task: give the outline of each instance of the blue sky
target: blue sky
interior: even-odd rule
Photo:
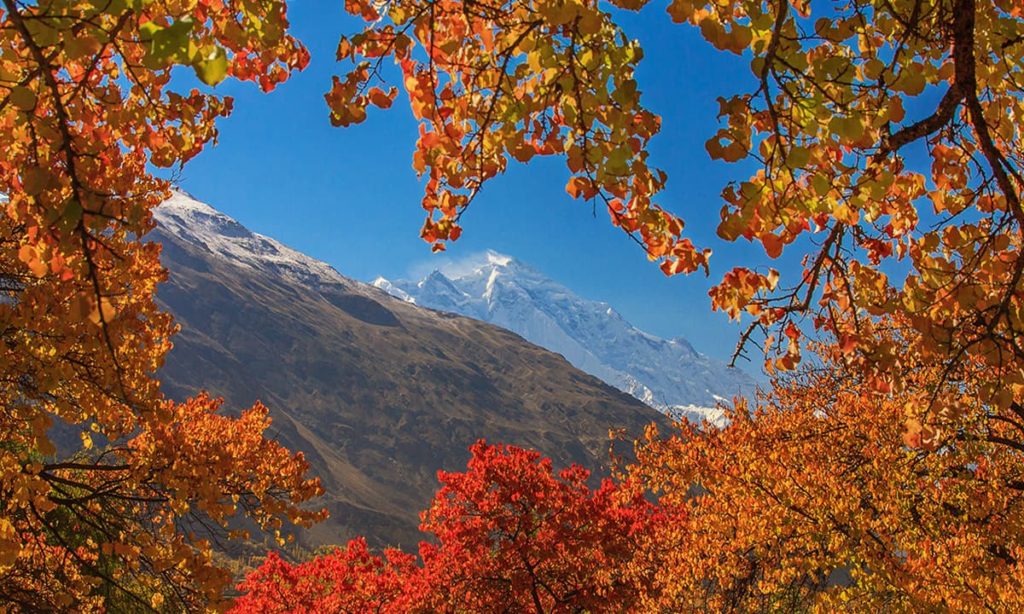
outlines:
[[[638,327],[663,337],[685,336],[701,351],[722,359],[729,357],[740,331],[720,313],[711,313],[707,290],[728,268],[737,264],[758,265],[766,261],[760,246],[724,243],[714,235],[722,203],[718,193],[728,181],[745,179],[748,168],[710,161],[703,144],[716,128],[717,97],[749,88],[752,79],[746,59],[714,50],[690,27],[672,24],[660,3],[639,14],[619,14],[628,35],[639,39],[646,52],[638,76],[645,105],[663,117],[663,127],[652,146],[652,162],[669,173],[669,184],[659,202],[686,219],[688,235],[699,245],[714,249],[712,275],[666,278],[624,234],[611,226],[603,210],[593,215],[591,205],[570,199],[563,189],[568,175],[562,159],[535,159],[528,165],[513,165],[506,175],[490,182],[463,220],[465,234],[448,249],[447,257],[456,258],[490,248],[523,260],[586,297],[609,302]],[[220,141],[188,164],[180,175],[181,187],[256,231],[270,235],[360,280],[407,277],[431,261],[429,246],[417,237],[423,217],[419,202],[423,189],[410,165],[417,128],[403,99],[387,112],[372,112],[365,124],[345,129],[331,128],[323,98],[333,75],[345,69],[333,60],[339,34],[354,32],[358,24],[343,13],[341,2],[294,1],[289,11],[295,34],[311,49],[311,65],[268,96],[250,84],[224,83],[216,90],[236,97],[234,114],[220,124]]]

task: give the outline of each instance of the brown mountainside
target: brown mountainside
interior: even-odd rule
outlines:
[[[437,469],[464,469],[469,444],[480,438],[538,449],[561,465],[576,462],[600,472],[608,465],[608,428],[624,427],[635,436],[650,421],[665,421],[661,415],[631,397],[578,370],[562,358],[494,325],[407,304],[367,285],[347,279],[325,265],[245,229],[222,214],[179,193],[157,213],[162,226],[153,234],[164,245],[163,258],[171,277],[159,290],[159,298],[183,326],[161,375],[166,393],[180,399],[203,389],[225,398],[227,407],[236,411],[259,399],[272,409],[274,435],[292,450],[302,450],[324,483],[331,519],[301,536],[306,545],[336,543],[362,533],[375,545],[414,545],[421,537],[417,531],[419,511],[425,508],[437,486]]]

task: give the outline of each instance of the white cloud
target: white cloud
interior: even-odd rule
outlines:
[[[420,280],[436,270],[441,272],[447,277],[454,279],[464,276],[476,270],[489,263],[507,264],[513,258],[489,249],[470,253],[456,258],[444,253],[435,254],[409,267],[407,274],[409,280]]]

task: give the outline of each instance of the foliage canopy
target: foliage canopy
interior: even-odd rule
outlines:
[[[611,524],[558,521],[559,533],[535,526],[541,556],[554,554],[557,569],[538,608],[611,595],[642,607],[782,607],[793,599],[831,608],[839,600],[905,609],[984,609],[1021,595],[1020,464],[1024,446],[1024,327],[1021,177],[1023,6],[1019,0],[670,1],[670,19],[695,26],[714,47],[749,58],[755,87],[719,98],[721,126],[706,143],[712,159],[756,162],[752,176],[724,187],[719,236],[759,242],[772,259],[792,249],[804,256],[800,272],[734,267],[711,292],[712,307],[748,322],[737,355],[761,332],[774,385],[753,410],[738,402],[730,426],[652,436],[620,482],[590,493],[572,471],[558,479],[535,456],[516,460],[519,474],[539,481],[567,512],[582,506]],[[308,62],[308,53],[288,33],[282,0],[4,0],[0,13],[0,190],[6,197],[0,231],[0,598],[23,608],[108,608],[123,602],[154,609],[216,606],[228,577],[213,563],[209,538],[241,511],[268,528],[317,518],[299,505],[319,492],[302,459],[263,438],[267,413],[261,405],[230,419],[205,395],[179,405],[162,399],[155,377],[175,327],[152,301],[162,275],[156,245],[142,241],[169,186],[146,169],[184,164],[216,136],[215,120],[231,112],[231,100],[202,89],[176,90],[169,77],[174,66],[187,66],[207,85],[233,76],[269,90]],[[647,153],[661,120],[642,104],[635,72],[643,51],[615,22],[614,10],[642,10],[645,0],[346,0],[345,9],[368,22],[364,31],[340,40],[337,59],[354,62],[325,95],[334,125],[363,122],[368,106],[391,107],[399,89],[380,82],[383,62],[394,59],[420,131],[412,167],[425,178],[423,237],[437,249],[460,236],[459,218],[488,181],[516,162],[547,154],[565,159],[570,196],[598,202],[667,274],[710,272],[710,250],[685,238],[683,220],[656,203],[667,178]],[[505,478],[485,465],[515,460],[521,452],[478,448],[467,478],[451,475],[424,523],[442,542],[423,551],[424,569],[441,556],[435,583],[471,585],[495,574],[483,556],[447,556],[445,544],[505,554],[504,543],[463,541],[462,514]],[[356,542],[327,560],[344,577],[367,576],[361,599],[392,599],[395,579],[418,567],[405,555],[374,556]],[[481,607],[529,595],[491,585],[473,594]],[[248,586],[295,571],[275,558]],[[513,522],[548,518],[540,500]],[[815,360],[800,362],[808,334],[816,338]],[[681,508],[685,522],[644,524]],[[658,495],[657,506],[634,496],[637,487]],[[521,586],[520,575],[498,584]]]
[[[319,492],[318,482],[304,478],[306,462],[261,436],[268,424],[266,409],[258,405],[234,419],[218,413],[219,403],[203,395],[180,405],[163,400],[154,376],[170,346],[174,323],[154,303],[155,285],[165,277],[158,260],[159,246],[141,239],[152,226],[151,209],[167,195],[168,183],[152,177],[146,165],[168,167],[188,161],[216,136],[214,121],[230,112],[231,100],[195,89],[180,91],[170,84],[173,66],[190,65],[201,80],[213,84],[230,75],[270,88],[307,62],[305,49],[285,33],[284,4],[277,2],[66,0],[27,3],[5,0],[0,11],[0,128],[0,191],[5,195],[0,223],[0,560],[0,601],[25,611],[195,609],[219,604],[231,576],[212,560],[212,542],[243,514],[262,527],[277,529],[285,522],[309,523],[319,516],[298,506]]]
[[[741,607],[782,592],[823,605],[836,596],[890,607],[980,609],[1011,601],[1020,580],[1019,463],[1024,447],[1024,302],[1021,207],[1023,6],[1014,0],[899,0],[835,2],[728,0],[712,3],[674,0],[667,5],[671,20],[696,26],[714,47],[749,58],[754,88],[719,98],[721,127],[705,144],[712,159],[754,161],[754,175],[725,187],[718,234],[722,239],[758,241],[771,259],[796,249],[803,260],[799,273],[733,267],[711,291],[712,307],[749,323],[736,350],[738,357],[761,331],[773,387],[751,413],[740,402],[730,427],[699,432],[685,426],[681,433],[643,447],[638,471],[668,504],[690,502],[694,509],[669,549],[680,558],[670,572],[681,576],[679,598],[692,607]],[[659,123],[642,105],[633,71],[643,52],[615,24],[611,8],[639,10],[648,2],[547,0],[494,2],[400,0],[382,5],[352,1],[346,6],[369,23],[364,31],[340,44],[338,56],[357,62],[327,96],[336,123],[361,121],[368,103],[386,107],[395,94],[370,89],[385,56],[397,60],[421,132],[413,167],[426,176],[424,239],[434,242],[459,238],[458,218],[486,182],[513,160],[560,154],[569,168],[568,194],[606,204],[612,222],[634,237],[668,274],[708,270],[710,252],[685,239],[682,220],[654,203],[666,177],[650,165],[647,146]],[[829,575],[842,567],[852,575],[850,590],[829,590]],[[815,361],[800,366],[809,333],[818,339]]]

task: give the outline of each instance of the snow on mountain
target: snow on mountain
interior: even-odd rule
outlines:
[[[724,417],[717,404],[738,394],[749,395],[756,385],[747,374],[701,354],[682,338],[666,340],[641,331],[627,321],[607,303],[585,299],[514,258],[492,251],[488,251],[431,273],[418,282],[378,278],[373,285],[403,300],[422,306],[456,313],[493,323],[513,331],[535,344],[561,354],[575,366],[634,396],[647,404],[673,416],[721,423]]]
[[[383,277],[379,277],[372,282],[372,285],[399,299],[412,304],[416,303],[415,299],[407,293],[393,284]]]
[[[274,239],[249,230],[230,217],[180,191],[174,191],[171,197],[154,210],[154,216],[161,230],[180,237],[190,243],[204,247],[213,254],[254,270],[270,272],[298,282],[315,286],[326,285],[352,286],[352,282],[329,265],[288,247]]]
[[[652,421],[667,428],[667,421],[654,410],[576,368],[561,357],[495,325],[406,303],[368,284],[345,278],[327,265],[249,231],[226,216],[180,193],[155,210],[159,225],[149,237],[162,245],[161,262],[171,272],[156,297],[184,328],[160,373],[162,392],[179,401],[203,388],[225,398],[228,407],[247,407],[257,398],[267,401],[274,420],[274,437],[290,449],[303,452],[326,489],[318,504],[332,511],[331,519],[297,535],[302,546],[310,550],[342,535],[365,534],[373,547],[417,542],[420,520],[416,511],[428,507],[435,491],[437,471],[465,468],[467,447],[480,438],[537,450],[560,467],[576,463],[602,475],[608,475],[608,428],[622,428],[634,438]]]
[[[371,285],[407,303],[464,315],[509,329],[537,345],[561,354],[574,366],[671,415],[721,422],[721,412],[715,404],[736,394],[748,394],[755,388],[752,378],[696,352],[685,339],[664,340],[636,329],[607,303],[587,300],[514,258],[491,251],[445,267],[416,282],[376,279]],[[153,211],[160,229],[235,264],[314,287],[339,286],[356,293],[377,292],[346,277],[327,264],[288,247],[274,239],[248,230],[230,217],[184,193],[177,192]]]

